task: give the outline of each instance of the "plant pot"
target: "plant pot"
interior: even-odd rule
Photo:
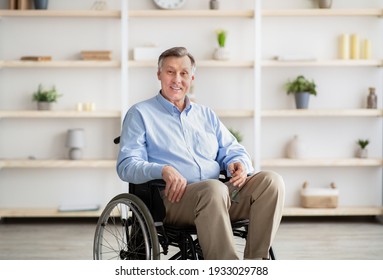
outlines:
[[[368,150],[366,148],[362,149],[363,148],[358,148],[356,153],[356,157],[361,158],[367,158],[368,156]]]
[[[52,106],[52,103],[50,102],[37,102],[37,110],[51,110]]]
[[[228,60],[230,58],[230,54],[228,50],[224,47],[218,47],[220,48],[216,48],[213,54],[213,58],[216,60]]]
[[[294,94],[295,98],[295,102],[297,110],[298,109],[306,109],[308,108],[310,93],[308,92],[299,92]]]
[[[318,2],[319,8],[326,9],[327,9],[331,8],[332,4],[332,0],[318,0]]]
[[[219,9],[219,1],[217,0],[210,0],[210,9],[216,10]]]
[[[47,9],[48,7],[48,0],[34,0],[34,5],[35,9]]]

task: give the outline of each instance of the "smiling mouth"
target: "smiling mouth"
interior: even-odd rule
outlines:
[[[181,87],[171,86],[169,87],[173,90],[174,90],[178,91],[182,89]]]

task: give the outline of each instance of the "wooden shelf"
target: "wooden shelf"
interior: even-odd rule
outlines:
[[[88,18],[86,17],[94,18],[94,17],[98,18],[102,17],[111,18],[121,18],[121,12],[116,10],[105,10],[101,11],[97,10],[0,10],[0,17],[79,17]]]
[[[383,109],[298,109],[284,109],[282,110],[262,110],[261,117],[269,118],[274,117],[359,117],[383,117]],[[254,110],[243,110],[239,109],[235,110],[226,109],[217,109],[213,111],[215,111],[219,117],[236,117],[241,118],[254,117]]]
[[[222,67],[230,67],[249,68],[254,67],[254,62],[252,61],[247,61],[229,60],[225,61],[211,60],[201,60],[199,61],[198,62],[197,67],[202,67],[206,68],[213,67],[221,68]],[[150,61],[152,60],[144,61],[137,61],[131,60],[128,62],[128,66],[131,67],[137,68],[144,67],[157,67],[157,61]]]
[[[67,159],[57,160],[50,159],[44,160],[40,160],[18,159],[0,159],[0,169],[3,168],[114,168],[116,164],[116,161],[111,159],[101,159],[99,160],[95,159],[73,160],[65,160]]]
[[[202,17],[215,18],[223,17],[254,18],[254,10],[193,10],[192,10],[130,10],[127,15],[132,18],[155,17],[162,17],[166,18],[171,17]],[[360,16],[379,17],[383,15],[382,9],[296,9],[274,10],[266,9],[261,12],[264,17],[274,17],[325,16],[337,16],[335,17],[345,16],[362,17]],[[0,10],[0,17],[85,17],[83,18],[92,17],[121,18],[121,11],[115,10],[106,10],[102,11],[94,10],[4,10]]]
[[[215,110],[215,112],[219,117],[226,118],[244,118],[253,117],[254,113],[253,114],[253,110],[225,110],[221,109],[219,110]]]
[[[376,216],[383,215],[383,207],[362,207],[358,206],[356,207],[349,207],[327,208],[313,208],[291,207],[285,207],[283,211],[283,216],[341,216]]]
[[[286,61],[270,60],[266,60],[262,61],[262,66],[265,67],[380,67],[383,65],[381,60],[344,60],[336,59],[334,60],[329,60],[297,61]]]
[[[362,207],[358,206],[356,207],[349,207],[327,208],[312,208],[290,207],[285,207],[283,211],[283,217],[324,216],[378,216],[383,215],[383,207]],[[31,208],[18,208],[14,209],[8,208],[0,209],[0,217],[16,217],[21,218],[44,217],[99,217],[103,209],[95,211],[58,211],[58,209],[52,208],[45,208],[41,209]]]
[[[292,110],[262,110],[262,117],[383,117],[383,109],[298,109],[294,109]]]
[[[333,60],[326,60],[304,61],[289,61],[267,60],[262,61],[261,66],[264,67],[379,67],[383,66],[382,60],[340,60],[337,59]],[[228,60],[226,61],[208,60],[200,60],[197,66],[206,68],[211,67],[234,67],[251,68],[255,66],[255,62],[250,60],[251,61]],[[127,66],[136,68],[143,67],[157,67],[157,61],[138,61],[130,60]]]
[[[379,17],[383,15],[383,9],[287,9],[282,10],[273,9],[275,10],[268,9],[264,9],[266,10],[262,10],[262,15],[268,17],[297,17],[302,16],[306,17],[311,16],[309,17],[316,16],[332,16],[339,17],[344,16],[361,17],[365,16],[372,17]]]
[[[21,61],[15,60],[17,61],[0,61],[0,68],[115,68],[120,67],[120,61],[91,61],[87,60],[87,61],[82,60],[64,61],[54,61],[56,60],[48,61]]]
[[[121,118],[121,111],[95,111],[89,112],[67,111],[56,111],[52,110],[48,111],[34,111],[0,111],[0,118]]]
[[[161,17],[167,18],[172,17],[198,17],[196,18],[204,17],[213,18],[222,17],[226,18],[227,17],[250,18],[254,17],[254,10],[130,10],[128,14],[129,17]]]
[[[53,217],[98,217],[102,214],[102,210],[92,211],[58,211],[58,209],[42,208],[44,209],[28,208],[18,208],[14,209],[8,208],[0,209],[0,218],[5,217],[29,218],[36,217],[34,218]]]
[[[356,158],[338,158],[330,159],[332,158],[326,159],[296,159],[278,158],[273,159],[265,159],[261,160],[262,167],[313,167],[379,167],[383,166],[383,159],[377,158],[368,158],[364,159]]]

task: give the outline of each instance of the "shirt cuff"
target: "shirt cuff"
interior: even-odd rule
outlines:
[[[162,169],[167,165],[163,165],[154,163],[153,164],[150,170],[150,177],[152,177],[154,179],[162,179]]]

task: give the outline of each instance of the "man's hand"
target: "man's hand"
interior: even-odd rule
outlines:
[[[165,195],[171,203],[172,202],[179,202],[185,192],[187,183],[186,179],[174,168],[171,166],[165,166],[162,171],[162,177],[165,182],[166,182],[166,186],[164,191]]]
[[[235,162],[228,165],[228,169],[231,174],[232,177],[229,182],[232,184],[236,187],[240,188],[245,182],[247,177],[247,173],[245,169],[242,164],[243,163],[237,162]]]

